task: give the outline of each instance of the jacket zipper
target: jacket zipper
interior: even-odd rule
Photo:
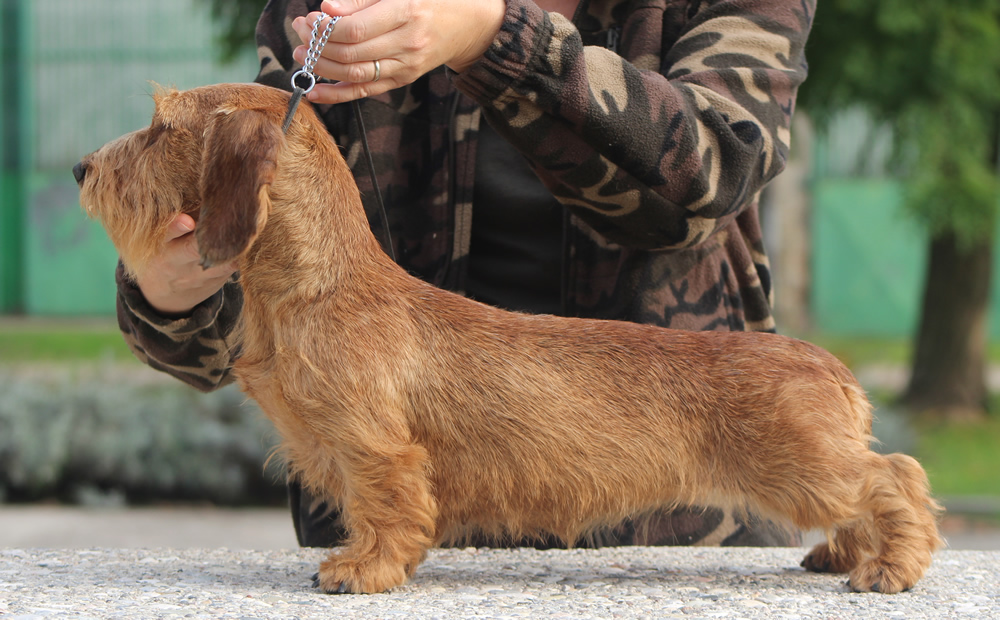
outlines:
[[[454,271],[456,261],[455,250],[458,233],[457,229],[458,221],[456,210],[457,206],[457,163],[456,158],[457,148],[456,143],[458,138],[456,130],[456,121],[461,95],[457,89],[452,95],[450,106],[448,122],[448,170],[447,195],[448,212],[451,219],[451,229],[453,237],[448,245],[449,258],[446,263],[442,281],[448,288],[459,288],[464,294],[465,282],[458,282],[458,275]]]
[[[612,26],[606,33],[604,47],[613,52],[618,53],[618,51],[621,35],[621,31],[619,27]]]

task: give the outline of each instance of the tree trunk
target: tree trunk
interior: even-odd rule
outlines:
[[[990,276],[992,259],[992,237],[969,247],[962,246],[952,232],[932,237],[919,328],[916,338],[911,380],[900,401],[912,411],[945,419],[976,419],[984,416],[987,400],[987,391],[985,378]]]

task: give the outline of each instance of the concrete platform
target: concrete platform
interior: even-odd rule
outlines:
[[[943,551],[925,577],[912,591],[896,595],[849,593],[844,576],[807,573],[798,566],[805,549],[695,548],[637,548],[571,551],[501,550],[434,550],[409,584],[380,595],[326,595],[311,587],[311,577],[325,553],[318,550],[257,551],[149,549],[0,550],[0,616],[3,620],[175,618],[248,619],[261,618],[737,618],[903,618],[907,619],[1000,618],[1000,551]]]
[[[388,594],[371,596],[328,596],[311,588],[311,577],[326,554],[319,550],[298,550],[288,515],[284,509],[154,508],[118,508],[100,509],[60,506],[0,506],[0,620],[139,618],[615,618],[953,618],[1000,619],[1000,530],[947,520],[942,524],[951,549],[939,553],[931,570],[913,591],[893,596],[848,593],[844,576],[808,574],[798,567],[806,549],[634,548],[565,551],[433,550],[411,583]]]

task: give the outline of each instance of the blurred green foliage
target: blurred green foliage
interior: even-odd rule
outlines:
[[[244,51],[255,49],[255,40],[254,35],[257,22],[266,4],[266,0],[197,0],[209,4],[212,17],[218,23],[220,30],[217,41],[220,52],[220,59],[224,62],[231,62]]]
[[[927,224],[933,236],[953,232],[967,246],[985,241],[992,235],[1000,188],[997,176],[997,147],[1000,136],[1000,0],[827,0],[820,2],[806,51],[811,73],[797,100],[822,126],[837,113],[853,106],[861,106],[876,120],[892,128],[895,139],[895,166],[908,179],[906,206]]]

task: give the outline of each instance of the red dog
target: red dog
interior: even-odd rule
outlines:
[[[694,505],[739,508],[806,529],[824,528],[831,536],[803,560],[810,570],[848,572],[854,589],[899,592],[916,584],[941,542],[924,472],[914,459],[900,454],[882,456],[870,450],[871,414],[865,395],[848,370],[827,352],[801,341],[762,333],[690,333],[628,323],[518,314],[491,308],[416,280],[386,257],[369,230],[356,187],[338,149],[308,105],[302,105],[286,137],[280,129],[289,94],[259,85],[221,85],[159,94],[152,124],[105,146],[83,160],[82,204],[103,223],[131,273],[141,273],[162,242],[167,224],[182,210],[198,219],[197,237],[206,265],[239,259],[245,304],[236,376],[279,429],[291,471],[311,492],[341,507],[350,539],[320,567],[319,582],[326,591],[379,592],[406,582],[432,545],[476,530],[501,537],[552,534],[569,543],[599,527],[664,506]]]

